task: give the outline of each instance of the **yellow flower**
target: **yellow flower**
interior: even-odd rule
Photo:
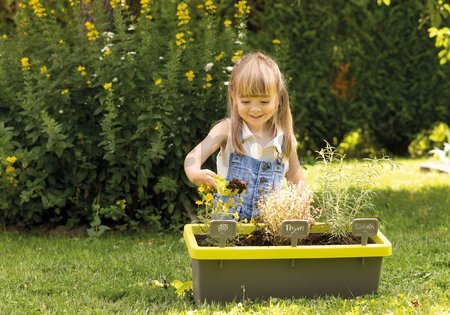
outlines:
[[[6,173],[12,173],[15,169],[13,166],[9,165],[6,167]]]
[[[195,203],[197,205],[201,205],[204,203],[200,200],[196,200]]]
[[[20,63],[21,61],[22,71],[26,71],[30,70],[30,66],[29,59],[28,57],[23,57],[22,59],[21,57]]]
[[[231,59],[232,62],[235,62],[239,60],[243,54],[243,50],[239,50],[237,51],[236,51],[234,55]]]
[[[175,35],[176,39],[176,45],[179,46],[183,46],[186,42],[185,37],[184,39],[185,33],[181,32]]]
[[[111,91],[112,89],[112,82],[108,82],[108,83],[103,84],[103,88],[106,90]]]
[[[146,14],[148,19],[151,20],[152,18],[151,14],[150,16],[151,9],[149,3],[151,1],[147,0],[140,0],[141,9],[140,13],[142,14]]]
[[[276,39],[272,40],[272,43],[278,45],[276,44],[281,44],[281,41],[279,39]]]
[[[225,52],[223,51],[221,51],[221,53],[219,55],[215,56],[215,60],[218,61],[219,61],[225,56]]]
[[[68,94],[69,93],[69,89],[64,89],[62,90],[61,90],[60,94],[63,95]]]
[[[205,191],[205,187],[206,186],[202,185],[198,187],[198,191],[199,193],[203,193]]]
[[[6,156],[6,161],[11,164],[14,164],[17,160],[18,159],[14,156],[8,156],[7,158]]]
[[[162,79],[158,79],[154,81],[155,85],[158,86],[162,83]]]
[[[204,198],[206,202],[208,202],[214,199],[213,195],[211,193],[207,193],[209,194],[206,194]]]
[[[237,18],[243,18],[250,13],[250,6],[247,5],[247,1],[246,0],[242,0],[240,1],[234,5],[236,9],[236,13],[234,16]]]
[[[185,25],[186,25],[189,23],[190,19],[188,7],[186,3],[182,2],[183,3],[178,4],[177,9],[177,13],[176,13],[178,20],[178,26]]]
[[[40,69],[40,73],[42,74],[46,74],[47,72],[48,71],[46,66],[44,65],[45,66],[41,66]]]
[[[225,20],[224,23],[225,27],[228,27],[233,23],[229,20]]]
[[[39,0],[29,0],[29,5],[33,10],[34,14],[39,18],[46,16],[47,16],[46,10],[45,9],[42,5]]]
[[[188,81],[192,82],[194,80],[195,76],[194,72],[191,70],[187,72],[186,71],[185,75]]]
[[[212,76],[209,74],[208,73],[205,79],[206,82],[209,82],[213,80]]]
[[[95,25],[89,21],[87,21],[86,20],[85,25],[87,32],[87,34],[86,34],[89,41],[94,41],[98,39],[99,37],[99,32],[95,29]]]
[[[208,0],[206,1],[205,2],[205,8],[208,12],[209,13],[214,13],[216,12],[216,8],[217,8],[213,1],[212,0]]]

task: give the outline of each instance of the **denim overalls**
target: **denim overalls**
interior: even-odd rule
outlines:
[[[253,217],[258,216],[257,204],[260,197],[269,191],[275,188],[281,187],[284,177],[284,166],[280,157],[273,161],[261,161],[246,155],[240,155],[233,152],[230,156],[227,176],[225,180],[230,181],[234,178],[237,178],[246,182],[247,186],[246,193],[242,195],[243,197],[243,204],[238,209],[239,220],[241,221],[247,219],[248,221]]]

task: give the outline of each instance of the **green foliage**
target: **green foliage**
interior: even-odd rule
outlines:
[[[424,130],[417,134],[413,141],[409,144],[408,149],[409,154],[413,157],[422,157],[426,156],[431,149],[443,147],[445,142],[450,143],[450,130],[447,124],[441,122],[436,124],[430,129]]]
[[[398,154],[406,154],[408,145],[420,131],[429,128],[437,121],[450,122],[448,78],[450,67],[439,64],[430,35],[434,34],[444,45],[446,30],[439,32],[449,22],[444,1],[325,1],[213,1],[211,7],[201,0],[186,1],[187,7],[178,7],[181,1],[172,0],[159,2],[121,1],[7,1],[0,2],[0,82],[0,121],[2,127],[1,159],[15,155],[13,186],[4,171],[8,164],[2,160],[1,216],[5,223],[23,222],[28,225],[44,222],[74,225],[91,222],[97,226],[135,226],[141,222],[157,227],[178,227],[194,209],[195,192],[183,173],[181,165],[185,155],[205,136],[210,126],[225,115],[227,69],[241,53],[251,50],[265,50],[274,55],[286,75],[301,157],[312,157],[324,138],[346,150],[379,152],[380,148]],[[369,147],[357,145],[354,130],[365,140],[371,139]],[[127,201],[123,212],[115,204],[121,200]],[[213,168],[213,160],[208,160],[207,167]],[[247,16],[247,3],[252,8]]]
[[[450,112],[447,107],[450,94],[448,87],[450,71],[448,64],[441,66],[436,57],[436,52],[427,30],[432,24],[429,17],[427,3],[434,3],[438,1],[391,1],[390,6],[380,5],[375,1],[285,1],[254,0],[249,2],[253,9],[249,17],[249,45],[271,52],[279,59],[288,82],[292,109],[300,147],[301,155],[312,155],[321,147],[324,139],[337,146],[348,132],[361,128],[370,135],[376,148],[384,148],[391,154],[403,155],[407,153],[407,146],[419,131],[428,128],[437,121],[450,121]],[[442,25],[449,25],[449,16],[443,16]],[[281,45],[271,43],[275,39],[281,39]]]
[[[367,128],[358,128],[358,129],[350,131],[344,135],[342,141],[338,144],[336,148],[336,152],[347,157],[351,158],[374,157],[378,155],[382,155],[386,154],[385,150],[376,147],[372,138],[369,133]]]
[[[326,147],[322,149],[318,152],[318,163],[321,167],[318,179],[319,190],[315,193],[314,202],[314,206],[321,215],[319,220],[323,220],[330,228],[329,232],[332,237],[338,239],[347,236],[350,232],[349,228],[353,219],[365,213],[375,210],[374,203],[374,190],[375,180],[379,175],[385,163],[391,163],[390,159],[386,157],[379,159],[365,159],[363,165],[352,165],[344,164],[344,155],[337,153],[334,147],[332,147],[327,143]]]
[[[15,27],[11,33],[0,40],[0,66],[1,168],[7,167],[6,156],[17,156],[14,173],[14,187],[8,187],[8,193],[1,193],[2,217],[6,223],[24,222],[28,225],[49,221],[70,226],[90,222],[90,234],[100,235],[106,226],[133,227],[140,222],[159,227],[179,227],[185,220],[185,210],[192,208],[194,194],[182,169],[183,158],[206,132],[211,123],[225,116],[225,82],[230,74],[225,69],[244,46],[246,14],[233,18],[234,11],[222,16],[224,4],[197,7],[202,1],[182,3],[177,1],[147,3],[116,1],[93,0],[89,1],[68,1],[63,5],[38,1],[21,3],[13,16]],[[2,188],[7,189],[8,178],[2,171]],[[224,20],[232,20],[232,26],[224,26]]]

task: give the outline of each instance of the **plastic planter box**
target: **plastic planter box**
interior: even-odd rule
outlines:
[[[246,299],[264,299],[270,297],[288,298],[295,297],[313,297],[327,295],[339,296],[347,298],[376,292],[378,288],[381,270],[382,258],[392,254],[392,245],[380,231],[375,236],[370,238],[374,244],[362,245],[337,245],[299,246],[295,247],[281,246],[199,247],[194,235],[207,234],[207,226],[198,224],[187,224],[184,228],[184,237],[192,262],[192,274],[194,297],[195,303],[208,302],[223,302]],[[239,225],[238,234],[249,234],[254,228],[253,224]],[[322,224],[316,224],[309,233],[322,233],[326,231],[326,226]]]

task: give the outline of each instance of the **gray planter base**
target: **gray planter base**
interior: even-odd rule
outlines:
[[[260,260],[192,260],[192,271],[195,303],[208,302],[220,302],[239,301],[243,299],[265,299],[269,297],[285,298],[300,297],[314,297],[328,295],[339,296],[348,298],[377,292],[381,269],[382,257],[370,257],[366,258],[342,258],[320,259],[282,259]]]

